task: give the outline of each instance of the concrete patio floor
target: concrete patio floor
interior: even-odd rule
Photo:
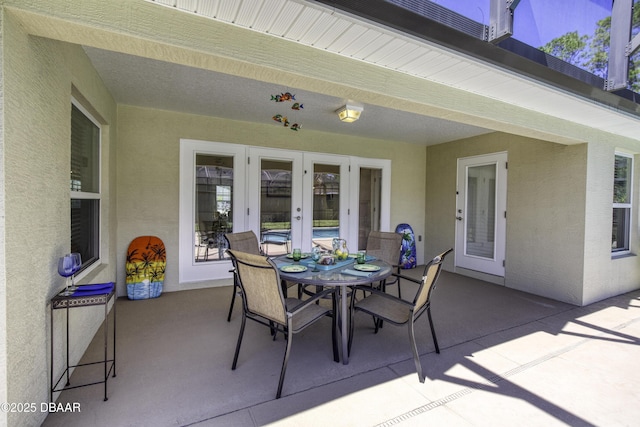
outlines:
[[[104,402],[102,386],[98,385],[62,392],[57,402],[80,403],[80,413],[50,413],[43,426],[354,426],[445,426],[640,426],[640,290],[584,307],[577,307],[443,271],[433,298],[433,317],[442,353],[435,354],[426,316],[419,319],[416,334],[427,381],[421,385],[415,370],[406,329],[387,325],[375,335],[371,318],[358,313],[350,364],[332,362],[330,319],[325,319],[294,337],[282,398],[275,401],[276,388],[285,345],[281,335],[273,342],[266,328],[253,322],[248,323],[236,371],[230,369],[241,318],[239,301],[229,324],[226,320],[231,288],[213,288],[162,294],[158,299],[140,301],[118,300],[117,376],[108,381],[108,401]],[[85,361],[101,357],[101,331],[85,354]],[[92,373],[77,371],[71,381],[76,383]],[[403,296],[411,294],[411,284],[403,283]],[[415,276],[421,273],[420,268],[403,272]]]

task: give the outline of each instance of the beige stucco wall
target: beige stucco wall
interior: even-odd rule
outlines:
[[[6,376],[2,375],[0,388],[7,390],[2,402],[47,402],[49,385],[49,299],[64,287],[64,281],[57,273],[57,258],[70,251],[69,165],[70,161],[70,108],[72,85],[76,85],[109,124],[115,125],[115,105],[79,47],[26,35],[8,13],[3,15],[4,132],[2,136],[4,185],[5,255],[6,294],[6,313],[2,323],[6,323],[6,341],[1,344],[0,351],[6,354]],[[104,139],[103,170],[105,179],[102,190],[108,195],[102,202],[103,230],[111,230],[104,234],[106,249],[115,236],[115,211],[108,194],[113,189],[113,138]],[[72,323],[74,343],[70,358],[72,363],[78,360],[101,322],[94,310],[75,310]],[[54,370],[57,376],[61,374],[64,354],[61,339],[64,329],[62,313],[56,313],[54,323],[56,366]],[[38,406],[36,413],[9,413],[5,421],[10,425],[38,425],[45,417]],[[106,264],[82,280],[114,280],[114,266]],[[105,262],[114,259],[115,252],[104,252]]]
[[[587,184],[585,239],[583,304],[587,304],[636,289],[640,286],[640,260],[638,256],[640,248],[638,224],[638,218],[640,171],[640,159],[635,155],[634,166],[633,203],[632,218],[630,244],[631,256],[611,257],[611,233],[613,180],[614,176],[613,161],[616,150],[634,154],[638,153],[637,148],[611,140],[601,144],[590,144],[588,151],[588,164],[589,172]]]
[[[2,189],[0,192],[0,320],[0,402],[7,402],[8,397],[7,370],[7,351],[8,347],[6,322],[7,298],[7,278],[5,266],[5,236],[6,232],[5,217],[5,193]],[[6,181],[4,164],[5,162],[4,123],[4,83],[1,90],[0,91],[0,188],[4,189]],[[0,10],[0,46],[4,45],[4,13]],[[4,82],[4,50],[0,48],[0,80],[3,84]],[[0,413],[0,425],[7,425],[7,413]]]
[[[478,137],[429,147],[427,151],[427,200],[438,200],[438,203],[427,203],[425,252],[435,252],[442,247],[454,247],[455,239],[456,177],[458,158],[503,151],[508,153],[506,269],[504,282],[506,286],[580,305],[582,301],[582,281],[583,267],[587,144],[567,146],[500,133],[496,133]],[[444,267],[454,269],[452,257]]]
[[[640,261],[638,257],[638,216],[632,218],[631,256],[616,258],[611,256],[611,241],[613,162],[615,150],[620,148],[634,151],[635,147],[612,141],[567,146],[501,133],[494,134],[428,147],[427,154],[426,253],[435,253],[438,249],[455,245],[456,163],[458,158],[503,151],[508,152],[507,224],[505,286],[578,305],[584,305],[640,287]],[[636,161],[635,187],[635,205],[637,209],[639,180],[638,165]],[[453,259],[449,258],[445,268],[455,270]],[[439,203],[428,203],[436,199]]]
[[[530,141],[526,143],[515,143],[509,151],[509,186],[507,204],[507,253],[505,282],[506,286],[575,304],[582,305],[582,291],[585,217],[586,169],[587,145],[564,146],[551,143]]]
[[[175,291],[202,285],[178,283],[179,163],[180,138],[315,152],[331,153],[392,160],[390,228],[404,222],[412,224],[416,234],[423,235],[425,201],[423,197],[425,178],[424,162],[426,147],[399,142],[375,140],[303,130],[296,132],[274,125],[267,118],[264,124],[233,121],[216,118],[128,106],[118,106],[118,249],[118,281],[121,294],[126,294],[123,269],[127,246],[136,236],[149,234],[156,235],[164,241],[167,248],[167,270],[165,278],[165,291]],[[421,261],[423,254],[423,244],[418,241],[418,256]]]

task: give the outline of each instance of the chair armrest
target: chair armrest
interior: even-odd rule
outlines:
[[[335,292],[335,289],[327,289],[323,291],[319,292],[315,294],[310,298],[304,301],[296,306],[291,308],[287,310],[290,314],[294,315],[305,309],[308,306],[312,304],[317,300],[322,298]]]
[[[360,289],[371,294],[375,294],[379,296],[408,306],[413,308],[413,303],[402,299],[375,288],[372,288],[365,285],[358,285],[353,288],[355,289]]]
[[[412,282],[418,284],[422,283],[422,281],[414,278],[397,273],[392,273],[392,277],[393,276],[400,278],[404,280],[407,280]]]
[[[395,272],[391,275],[395,277],[393,278],[388,278],[384,281],[389,280],[389,283],[386,284],[393,284],[400,283],[400,278],[404,278],[406,277],[400,275],[401,266],[397,264],[394,264],[390,267],[392,267],[392,271],[395,270]]]

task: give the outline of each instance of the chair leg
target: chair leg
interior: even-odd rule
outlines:
[[[237,292],[237,285],[238,284],[234,283],[233,290],[232,298],[231,301],[228,314],[227,321],[230,322],[231,316],[233,311],[235,299]]]
[[[430,305],[427,309],[427,313],[431,331],[435,347],[436,353],[440,353],[435,331],[432,319],[430,308]]]
[[[246,316],[243,311],[243,313],[241,327],[238,339],[234,357],[232,366],[232,370],[236,370],[237,360],[238,358],[241,345],[246,322]]]
[[[420,359],[415,339],[414,328],[414,324],[413,320],[408,321],[409,336],[410,342],[413,354],[417,373],[419,377],[420,382],[424,384],[425,380],[424,375],[422,371]]]
[[[286,348],[282,367],[280,377],[279,383],[277,391],[276,399],[279,399],[281,396],[282,389],[286,371],[289,356],[292,342],[292,333],[285,333],[286,337]]]

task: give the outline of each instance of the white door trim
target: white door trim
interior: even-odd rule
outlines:
[[[496,276],[504,277],[505,271],[506,223],[507,168],[508,152],[499,152],[478,156],[462,158],[458,158],[457,171],[456,231],[455,267]],[[467,204],[469,195],[467,190],[468,174],[470,168],[494,164],[496,168],[495,186],[494,225],[494,245],[492,255],[478,256],[471,253],[468,246],[468,220]]]

